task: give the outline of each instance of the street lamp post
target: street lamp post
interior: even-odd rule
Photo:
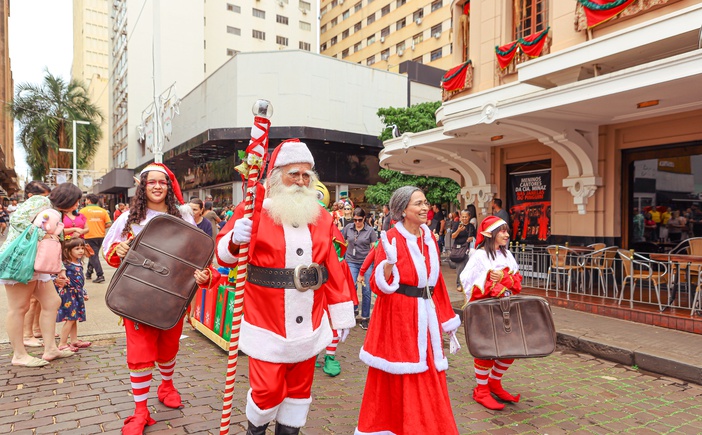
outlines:
[[[72,120],[72,128],[73,138],[72,149],[63,148],[59,148],[59,151],[68,152],[72,152],[73,156],[72,182],[78,187],[77,172],[77,154],[76,131],[76,124],[90,125],[90,122],[86,121],[76,120]]]

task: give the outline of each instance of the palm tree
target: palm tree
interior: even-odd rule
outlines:
[[[72,156],[68,153],[59,153],[58,148],[72,148],[73,139],[72,120],[90,121],[90,125],[82,125],[76,129],[77,168],[84,168],[93,158],[102,135],[100,127],[104,119],[97,106],[92,104],[88,96],[85,84],[72,78],[68,84],[64,79],[54,76],[47,70],[42,85],[23,83],[17,86],[13,102],[8,105],[11,114],[20,124],[19,140],[27,154],[27,161],[34,179],[44,179],[49,173],[49,168],[72,168]]]

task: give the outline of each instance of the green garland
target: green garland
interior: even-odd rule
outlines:
[[[614,0],[608,3],[600,5],[601,4],[594,3],[588,0],[577,0],[581,5],[586,8],[595,11],[603,11],[612,9],[620,6],[630,0]]]
[[[496,46],[495,49],[496,53],[500,55],[501,56],[505,56],[513,52],[513,51],[517,49],[519,41],[515,41],[515,42],[511,49],[505,51],[501,51],[499,48],[499,46]]]
[[[532,41],[530,42],[525,41],[523,38],[519,38],[518,43],[520,45],[531,46],[536,44],[540,42],[548,33],[550,29],[550,25],[549,27],[542,31],[540,35]]]
[[[463,64],[455,73],[448,77],[443,77],[441,80],[442,84],[443,83],[452,79],[462,72],[468,65],[472,63],[472,62],[473,61],[469,60]]]

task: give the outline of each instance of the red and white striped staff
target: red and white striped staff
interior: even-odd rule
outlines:
[[[243,176],[247,176],[244,214],[243,218],[252,219],[255,207],[255,203],[264,200],[255,196],[260,172],[264,171],[266,162],[270,124],[269,118],[272,114],[272,107],[267,100],[259,100],[254,104],[253,111],[255,116],[249,145],[246,150],[247,155],[244,163],[236,168]],[[237,273],[230,342],[220,429],[220,435],[227,435],[229,431],[236,371],[238,359],[239,335],[244,302],[244,289],[247,273],[247,267],[249,256],[249,243],[240,245],[237,263]],[[248,173],[244,172],[248,169]]]

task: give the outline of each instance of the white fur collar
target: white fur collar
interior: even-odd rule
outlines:
[[[431,286],[435,286],[439,275],[439,262],[438,247],[436,242],[433,238],[430,230],[426,224],[422,224],[420,227],[424,237],[424,244],[428,247],[430,263],[430,270],[427,275],[426,265],[419,247],[416,245],[417,237],[409,232],[404,226],[401,221],[394,226],[398,231],[407,241],[408,246],[418,277],[418,287],[423,287],[427,285]]]

